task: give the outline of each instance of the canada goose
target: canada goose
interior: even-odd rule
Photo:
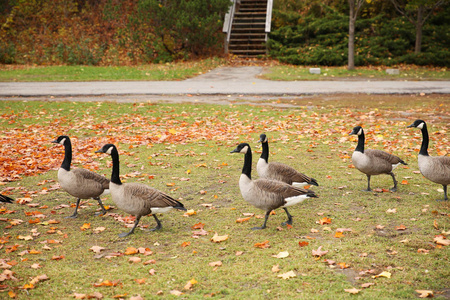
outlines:
[[[443,186],[444,194],[444,200],[448,200],[447,191],[447,187],[450,183],[450,157],[446,156],[439,156],[435,157],[429,156],[427,149],[429,144],[429,137],[426,123],[422,120],[416,120],[415,122],[408,126],[408,128],[415,127],[421,129],[423,138],[420,150],[418,157],[418,163],[419,169],[422,175],[428,179]]]
[[[239,185],[243,199],[258,208],[266,211],[264,223],[261,227],[254,227],[253,230],[266,228],[266,224],[271,211],[280,207],[284,209],[289,219],[281,225],[292,224],[292,217],[288,211],[287,207],[303,202],[306,198],[318,198],[318,196],[312,191],[293,186],[283,182],[267,179],[262,179],[252,180],[251,176],[252,158],[251,147],[246,143],[241,143],[230,153],[241,153],[245,154],[244,160],[244,164],[239,181]]]
[[[282,181],[297,187],[303,187],[307,185],[313,185],[318,186],[316,179],[309,177],[297,171],[293,168],[287,165],[281,163],[275,162],[268,163],[269,154],[269,150],[268,139],[266,134],[261,134],[259,142],[263,143],[262,144],[262,152],[260,157],[257,163],[257,172],[260,177],[268,179]]]
[[[0,195],[0,202],[11,203],[13,203],[14,199],[11,198],[5,195],[1,194]]]
[[[358,144],[352,156],[352,160],[353,164],[358,170],[367,175],[368,185],[367,190],[363,191],[371,191],[370,184],[370,178],[372,175],[387,174],[391,175],[394,182],[394,187],[390,190],[393,192],[397,191],[397,183],[393,171],[399,164],[408,165],[398,157],[380,150],[364,149],[365,137],[363,128],[360,126],[356,126],[349,135],[358,135]]]
[[[120,163],[118,149],[112,144],[106,144],[101,149],[95,152],[110,154],[113,162],[111,180],[109,186],[113,202],[122,210],[136,217],[134,225],[130,231],[119,234],[120,237],[124,237],[133,233],[139,222],[141,217],[150,214],[152,214],[157,224],[158,225],[150,231],[158,230],[162,228],[162,225],[155,213],[164,213],[173,208],[186,211],[182,203],[174,199],[170,196],[162,192],[144,184],[138,183],[122,183],[120,179],[119,172]]]
[[[88,199],[92,198],[97,200],[102,210],[102,214],[106,214],[106,210],[100,198],[103,195],[109,194],[109,180],[103,176],[88,170],[80,168],[70,169],[72,157],[72,147],[70,139],[68,136],[63,135],[58,137],[53,143],[64,145],[65,151],[64,159],[58,171],[58,180],[61,187],[69,194],[77,198],[76,208],[73,214],[66,218],[76,218],[78,215],[78,210],[81,199]]]

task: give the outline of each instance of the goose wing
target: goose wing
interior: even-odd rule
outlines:
[[[129,193],[135,198],[141,199],[146,207],[151,208],[157,208],[172,207],[180,209],[185,209],[182,203],[174,199],[170,196],[165,193],[144,184],[132,183],[128,183],[130,184],[125,184],[124,191],[125,196]]]
[[[293,182],[297,182],[301,183],[304,182],[308,182],[308,183],[312,181],[312,179],[306,175],[299,172],[293,168],[287,165],[281,163],[275,162],[269,164],[267,174],[272,176],[270,176],[270,178],[288,183],[288,184],[292,184]]]
[[[392,165],[395,165],[399,163],[406,165],[406,164],[403,160],[396,156],[388,153],[384,151],[380,150],[367,149],[366,151],[365,149],[365,154],[373,157],[374,158],[384,161],[385,161]]]
[[[269,195],[273,195],[278,197],[284,199],[291,197],[302,195],[307,195],[313,197],[315,196],[315,193],[312,191],[290,185],[286,183],[278,181],[261,179],[257,179],[259,180],[254,181],[255,186],[261,191]]]
[[[11,203],[15,200],[11,198],[2,194],[0,194],[0,202]]]
[[[103,176],[91,171],[84,169],[80,168],[76,168],[71,171],[72,172],[79,178],[83,181],[83,185],[91,185],[97,187],[95,188],[109,189],[109,184],[110,180]]]

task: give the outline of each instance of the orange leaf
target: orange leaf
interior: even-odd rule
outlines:
[[[339,238],[343,237],[343,233],[341,232],[339,232],[337,231],[334,236],[335,238]]]
[[[407,180],[402,180],[401,183],[402,185],[406,185],[409,184]]]
[[[263,249],[268,248],[270,247],[269,242],[267,239],[266,241],[265,241],[261,243],[255,243],[254,246],[255,247]]]
[[[326,217],[323,217],[323,218],[319,220],[320,225],[329,224],[331,224],[331,219]]]
[[[236,221],[236,223],[242,223],[247,221],[251,219],[251,217],[246,217],[248,218],[238,218]]]
[[[406,230],[407,229],[405,225],[401,224],[402,225],[396,226],[396,230]]]
[[[90,223],[85,223],[79,228],[83,231],[87,229],[90,229],[91,225]]]
[[[190,245],[192,243],[190,242],[183,242],[181,245],[181,247],[186,247]]]
[[[194,229],[203,229],[205,224],[200,222],[196,224],[195,224],[190,228]]]
[[[304,241],[300,241],[299,244],[300,247],[304,247],[310,244],[308,243],[310,242]]]
[[[132,255],[138,253],[138,249],[137,249],[133,247],[128,247],[125,252],[124,254],[127,255]]]

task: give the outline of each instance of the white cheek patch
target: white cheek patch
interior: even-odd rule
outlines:
[[[424,124],[422,121],[417,127],[417,128],[422,129],[423,129]]]
[[[63,138],[59,143],[59,144],[64,145],[64,144],[66,140],[66,138]]]
[[[242,153],[247,153],[248,149],[248,146],[246,146],[239,152]]]
[[[358,131],[357,135],[361,135],[362,133],[362,128]]]
[[[106,153],[111,155],[111,154],[113,147],[112,147],[108,148],[108,150],[106,152]]]

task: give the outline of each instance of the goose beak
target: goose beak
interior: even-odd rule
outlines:
[[[104,153],[102,150],[102,149],[95,151],[95,153]]]
[[[232,151],[229,153],[239,153],[240,152],[237,148]]]
[[[409,128],[415,127],[414,124],[412,124],[408,126],[406,127]]]
[[[50,143],[54,143],[57,144],[59,142],[56,140],[55,140]]]
[[[350,137],[350,135],[354,135],[357,134],[353,131],[348,134]]]

